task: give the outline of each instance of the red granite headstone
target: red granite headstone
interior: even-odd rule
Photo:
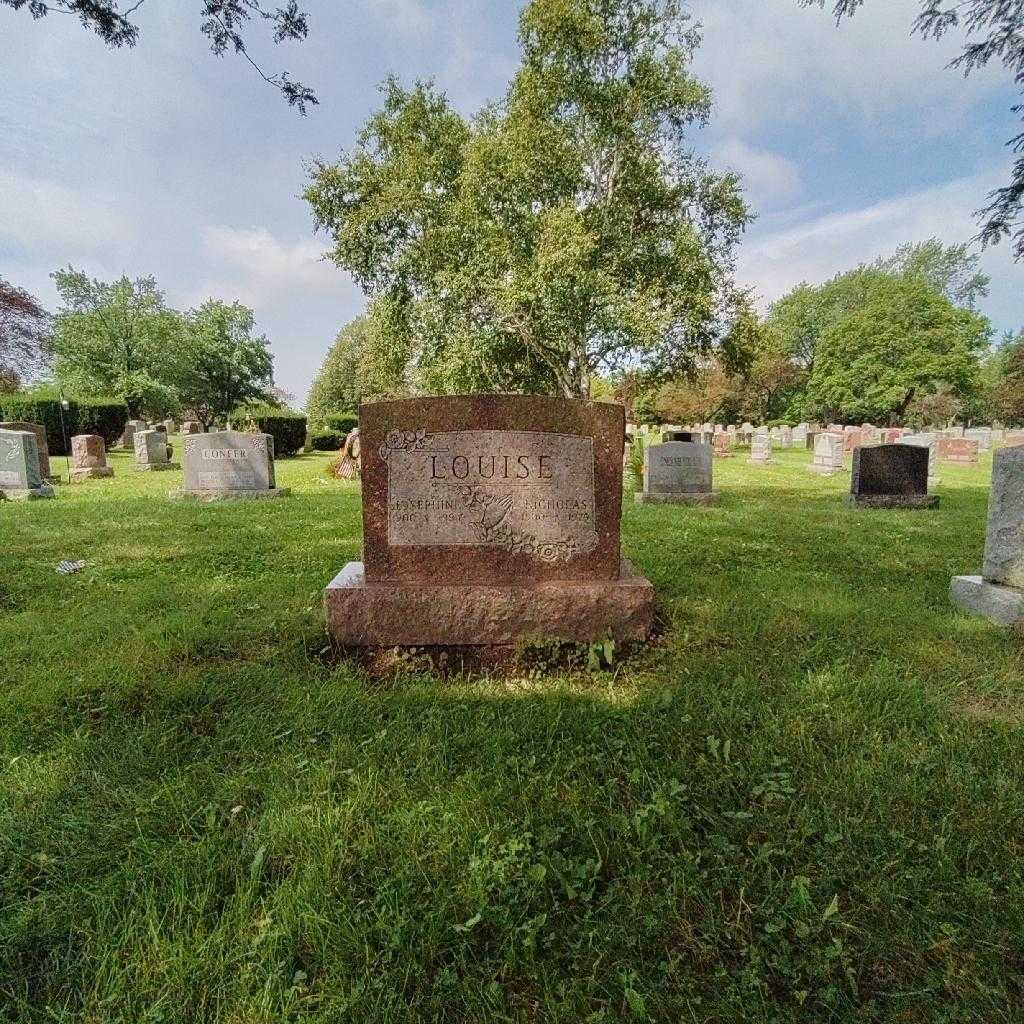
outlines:
[[[621,405],[535,396],[486,395],[396,400],[365,404],[360,409],[364,563],[351,563],[326,590],[325,607],[332,636],[343,645],[507,644],[538,635],[580,640],[647,635],[653,617],[653,588],[622,561],[619,545],[625,417]]]
[[[937,454],[940,461],[965,464],[977,464],[979,460],[979,446],[977,441],[960,438],[939,437],[936,443]]]

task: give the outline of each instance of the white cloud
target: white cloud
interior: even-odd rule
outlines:
[[[102,254],[131,244],[137,235],[135,226],[114,197],[70,188],[58,182],[30,177],[15,171],[0,168],[0,251],[23,249],[46,259],[61,261],[71,257],[77,260]]]
[[[989,190],[1002,182],[1000,173],[985,172],[865,206],[815,217],[780,231],[759,236],[755,232],[740,250],[738,277],[741,283],[754,286],[765,304],[776,299],[802,281],[819,282],[878,256],[891,254],[900,244],[938,237],[948,244],[966,242],[977,234],[977,224],[973,214]],[[1008,284],[1019,273],[998,249],[987,256],[993,277],[1005,278]]]
[[[695,58],[695,71],[713,86],[715,102],[714,123],[729,129],[784,123],[798,126],[807,116],[831,109],[854,114],[881,132],[904,128],[908,111],[918,111],[921,131],[940,133],[961,122],[980,97],[1010,86],[1007,74],[993,66],[967,78],[944,68],[963,42],[952,34],[938,43],[910,33],[921,0],[884,0],[868,4],[854,17],[837,26],[826,10],[799,7],[796,0],[696,0],[693,11],[704,26],[704,41]]]
[[[755,209],[770,208],[793,196],[801,186],[798,168],[794,162],[768,150],[749,145],[740,138],[731,137],[714,146],[711,154],[713,167],[718,171],[733,170],[742,176],[744,190],[752,200]]]
[[[314,239],[300,239],[292,242],[281,240],[265,228],[238,229],[226,226],[208,226],[202,233],[204,250],[211,278],[224,283],[203,287],[210,294],[228,294],[256,308],[282,300],[301,301],[303,297],[334,297],[350,302],[357,290],[350,277],[323,258],[323,245]]]
[[[383,23],[388,31],[395,31],[410,37],[422,35],[432,30],[432,23],[430,14],[419,0],[361,0],[361,6]]]

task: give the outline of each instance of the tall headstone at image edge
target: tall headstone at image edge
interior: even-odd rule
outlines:
[[[41,475],[36,435],[29,431],[13,431],[0,429],[0,499],[19,500],[29,500],[55,497],[51,485],[43,479]]]
[[[274,441],[271,435],[260,433],[251,434],[233,431],[219,431],[202,434],[191,434],[184,437],[184,487],[169,493],[171,498],[210,501],[225,499],[254,500],[287,497],[291,489],[277,487],[274,459]]]
[[[850,493],[847,497],[847,503],[859,508],[932,508],[938,505],[939,497],[928,494],[929,453],[927,448],[910,445],[895,444],[863,446],[854,450]]]
[[[70,482],[81,482],[89,479],[114,477],[114,469],[107,464],[104,438],[99,435],[77,435],[71,439],[72,457],[72,466],[70,472]]]
[[[950,594],[953,603],[964,610],[980,615],[1000,624],[1024,630],[1024,446],[1001,448],[994,455],[983,571],[981,576],[959,576],[952,580]]]
[[[634,494],[636,503],[703,505],[717,504],[720,496],[712,490],[712,447],[703,443],[669,442],[647,447],[644,454],[644,470],[643,489]]]
[[[484,395],[405,399],[364,404],[360,409],[364,561],[349,563],[327,587],[324,597],[325,614],[332,639],[341,646],[435,645],[504,647],[532,637],[584,641],[645,638],[653,625],[654,588],[623,559],[620,550],[624,409],[619,405],[539,396]]]

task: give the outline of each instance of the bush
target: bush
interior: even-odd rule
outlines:
[[[111,398],[81,398],[67,399],[68,407],[63,410],[63,428],[62,424],[60,399],[57,390],[46,385],[30,390],[0,395],[0,420],[38,423],[46,429],[48,451],[52,455],[66,455],[70,453],[64,442],[65,429],[68,440],[77,434],[97,434],[103,437],[108,449],[120,438],[129,417],[127,406],[122,400]]]
[[[345,436],[358,426],[358,416],[350,413],[341,413],[339,414],[329,414],[323,417],[322,426],[327,429],[341,435],[342,439],[338,446],[342,443]]]
[[[123,401],[112,398],[76,399],[77,411],[74,434],[94,434],[102,436],[108,449],[119,441],[129,417],[128,409]]]
[[[304,448],[307,429],[307,421],[305,416],[290,410],[267,407],[240,408],[232,417],[234,425],[243,424],[260,432],[270,434],[274,439],[275,457],[294,455]]]
[[[310,446],[314,451],[323,452],[335,451],[339,450],[344,442],[344,438],[340,435],[330,430],[316,430],[310,436]]]
[[[42,388],[0,395],[0,420],[29,422],[42,425],[46,429],[47,445],[50,455],[69,455],[68,446],[64,443],[65,429],[69,444],[74,433],[76,404],[70,401],[68,409],[62,410],[59,397],[53,389]]]

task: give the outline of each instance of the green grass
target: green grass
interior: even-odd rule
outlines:
[[[786,451],[770,469],[716,461],[720,508],[625,507],[625,552],[656,583],[666,634],[633,660],[591,677],[442,679],[405,670],[383,681],[322,657],[321,588],[361,547],[358,488],[325,479],[326,455],[280,461],[279,484],[294,488],[292,499],[241,506],[172,504],[165,496],[181,474],[138,474],[117,454],[115,480],[60,488],[57,501],[0,505],[0,1021],[119,1022],[1021,1021],[1024,1017],[1024,650],[1020,639],[954,612],[946,597],[951,575],[980,569],[989,467],[942,467],[941,509],[911,513],[850,511],[840,501],[847,482],[807,473],[808,454]],[[85,558],[89,568],[68,578],[54,572],[58,560]]]

